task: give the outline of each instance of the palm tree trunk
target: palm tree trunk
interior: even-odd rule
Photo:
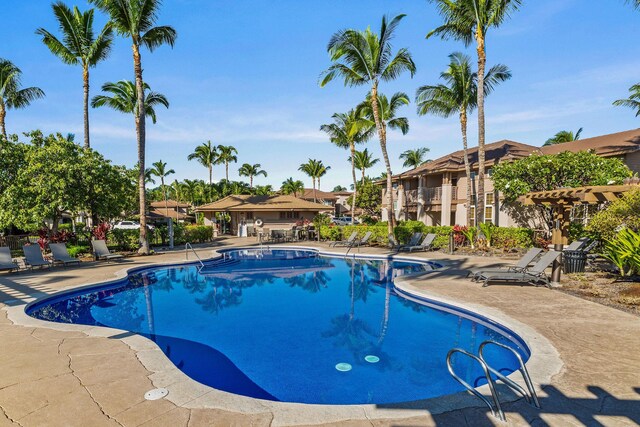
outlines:
[[[147,256],[150,252],[147,237],[146,198],[145,167],[145,145],[146,141],[144,92],[142,75],[141,58],[138,44],[134,43],[132,46],[134,59],[134,69],[137,97],[137,107],[135,111],[136,121],[136,128],[138,148],[139,178],[138,177],[139,195],[140,233],[140,242],[141,246],[138,252]]]
[[[354,160],[355,156],[355,144],[352,142],[350,143],[351,159],[352,175],[354,187],[353,197],[351,205],[351,211],[352,221],[355,217],[355,211],[357,196],[357,181],[355,169],[355,164]]]
[[[90,146],[89,125],[89,73],[88,64],[84,64],[83,67],[84,98],[84,106],[83,104],[84,112],[84,148],[89,150]]]
[[[365,180],[366,167],[362,169],[362,174],[361,183],[364,184]]]
[[[393,207],[392,180],[392,175],[390,163],[386,147],[386,130],[384,124],[381,122],[377,94],[377,85],[374,83],[371,93],[371,100],[374,118],[379,137],[381,149],[387,173],[386,182],[386,190],[388,217],[388,233],[392,234],[395,226],[395,213]]]
[[[229,181],[228,172],[228,162],[225,162],[226,176],[226,180]]]
[[[467,132],[467,113],[464,108],[460,113],[460,122],[462,135],[463,147],[463,151],[465,170],[467,178],[466,199],[466,226],[469,227],[471,218],[470,214],[471,200],[471,172],[469,160],[468,155]]]
[[[209,184],[211,187],[212,183],[212,165],[210,165],[208,166],[209,172]]]
[[[250,187],[252,190],[253,186],[253,175],[248,176],[250,177]]]
[[[480,26],[477,26],[476,35],[478,62],[478,84],[477,95],[478,117],[478,181],[476,195],[476,227],[480,221],[484,216],[484,187],[485,165],[485,121],[484,98],[484,81],[485,75],[486,57],[484,39]]]
[[[6,140],[7,136],[5,125],[6,111],[4,103],[1,98],[0,100],[0,131],[2,135]]]
[[[314,203],[317,203],[316,194],[316,181],[315,177],[312,177],[313,194],[314,196]]]

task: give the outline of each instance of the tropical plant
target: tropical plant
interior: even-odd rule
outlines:
[[[161,0],[89,0],[109,15],[113,27],[118,34],[131,39],[137,100],[135,111],[135,116],[138,151],[138,172],[140,231],[140,254],[149,254],[149,244],[147,238],[146,215],[145,161],[146,149],[146,115],[145,88],[142,71],[141,47],[145,47],[151,51],[167,43],[173,48],[177,35],[176,31],[171,26],[154,26],[158,16]]]
[[[304,183],[299,180],[295,180],[291,177],[282,183],[281,190],[283,194],[293,194],[295,198],[296,196],[304,190]]]
[[[431,114],[445,118],[457,113],[459,117],[462,136],[464,165],[467,177],[471,178],[471,170],[468,155],[467,132],[467,116],[477,107],[477,73],[473,72],[469,56],[459,52],[455,52],[449,55],[450,62],[448,68],[440,74],[440,78],[445,81],[445,84],[431,85],[426,85],[419,88],[416,93],[416,102],[419,115]],[[496,85],[510,78],[511,74],[508,68],[504,65],[499,64],[490,69],[484,79],[484,95],[488,95]],[[466,226],[470,225],[471,221],[470,212],[472,183],[470,179],[467,179],[466,198]]]
[[[320,178],[325,175],[330,166],[325,166],[321,160],[312,159],[308,159],[308,163],[302,163],[298,169],[307,175],[312,178],[314,201],[315,202],[317,201],[316,192],[316,179],[319,187]]]
[[[232,162],[237,163],[237,151],[235,147],[231,146],[218,145],[216,149],[217,157],[214,164],[225,164],[225,170],[226,174],[225,176],[227,181],[229,180],[228,171],[229,163]]]
[[[7,140],[7,135],[5,123],[6,115],[7,111],[11,109],[21,109],[29,106],[31,102],[37,99],[43,98],[45,94],[40,88],[36,87],[21,88],[21,77],[22,73],[20,69],[8,60],[0,58],[0,133]]]
[[[90,9],[83,13],[76,7],[72,10],[59,0],[51,6],[59,25],[59,29],[62,35],[62,40],[43,28],[37,29],[36,34],[42,36],[42,40],[52,53],[60,58],[65,64],[82,66],[84,95],[83,101],[84,121],[84,148],[90,148],[89,123],[89,68],[94,67],[101,61],[107,58],[110,52],[113,39],[113,31],[111,27],[111,23],[107,23],[95,38],[93,25],[94,17],[94,10]]]
[[[347,188],[340,185],[338,185],[333,188],[332,192],[340,192],[347,191]]]
[[[389,214],[388,231],[392,233],[395,220],[393,215],[392,174],[390,163],[386,147],[386,127],[382,121],[378,98],[378,89],[380,81],[391,81],[399,77],[403,72],[408,71],[413,78],[416,67],[408,50],[404,47],[393,54],[391,43],[395,30],[405,15],[398,15],[388,23],[386,15],[382,19],[380,31],[377,35],[369,27],[364,31],[350,29],[339,31],[332,36],[327,48],[333,63],[323,74],[320,85],[324,86],[337,77],[343,78],[345,86],[355,86],[370,85],[370,102],[379,139],[387,174],[386,183],[387,206]]]
[[[364,143],[373,135],[374,127],[363,125],[362,117],[358,115],[357,111],[353,109],[346,113],[335,113],[332,117],[334,122],[330,124],[325,124],[320,127],[320,130],[326,132],[329,136],[331,142],[340,148],[349,149],[351,153],[349,160],[351,164],[354,191],[357,191],[356,187],[357,181],[355,171],[356,166],[355,161],[356,154],[355,145],[359,143]],[[355,206],[352,206],[352,217],[355,217]]]
[[[244,163],[239,169],[239,175],[249,177],[250,183],[250,188],[253,188],[253,177],[260,175],[267,177],[267,172],[261,169],[261,164],[254,164]]]
[[[420,148],[407,150],[400,154],[399,159],[404,160],[403,167],[408,167],[413,169],[423,164],[428,161],[424,158],[426,154],[430,151],[428,147],[422,147]]]
[[[486,244],[487,248],[491,248],[492,239],[494,232],[497,228],[494,224],[487,222],[478,223],[478,227],[483,237],[484,243]]]
[[[466,239],[469,243],[472,250],[476,249],[475,248],[475,244],[477,233],[477,228],[475,227],[461,227],[459,230],[460,232]]]
[[[618,268],[621,277],[637,275],[640,271],[640,235],[629,228],[622,228],[616,235],[614,239],[606,241],[603,256],[608,259]]]
[[[445,23],[428,33],[427,38],[437,35],[445,39],[452,38],[464,42],[465,46],[469,46],[475,39],[478,64],[477,71],[478,80],[477,87],[478,133],[478,171],[477,194],[484,196],[476,198],[477,207],[476,212],[484,212],[485,176],[485,110],[484,106],[485,90],[486,44],[486,36],[490,28],[499,27],[509,16],[511,12],[516,11],[523,0],[430,0],[436,3],[438,10]]]
[[[368,169],[374,166],[379,162],[379,158],[373,158],[372,154],[371,154],[366,147],[363,151],[355,151],[353,157],[353,161],[355,168],[361,171],[361,178],[360,183],[363,184],[365,180],[366,169]],[[351,157],[349,160],[351,161]]]
[[[165,214],[169,215],[168,214],[167,195],[167,189],[165,185],[165,178],[170,175],[175,174],[175,170],[171,169],[167,169],[167,163],[160,160],[153,163],[150,172],[153,175],[161,179],[161,187],[163,191],[163,196],[165,204]],[[179,201],[179,196],[175,198]],[[175,183],[177,184],[177,180]]]
[[[208,168],[209,174],[209,185],[212,185],[212,169],[218,157],[218,154],[215,147],[212,145],[211,141],[207,141],[207,142],[200,145],[195,148],[194,152],[190,154],[187,158],[189,160],[197,160],[199,163]]]
[[[627,107],[633,109],[636,113],[636,117],[640,116],[640,83],[632,85],[629,89],[630,94],[629,98],[616,100],[613,103],[614,106],[620,106]]]
[[[601,240],[613,240],[622,226],[636,231],[640,231],[640,187],[633,190],[626,192],[619,198],[613,201],[605,208],[597,212],[590,220],[586,228],[587,232],[594,237]]]
[[[136,114],[137,108],[137,96],[134,82],[124,80],[116,82],[108,82],[103,85],[101,90],[112,95],[98,95],[94,96],[91,102],[92,109],[106,106],[122,113]],[[151,91],[150,86],[146,83],[144,84],[145,94],[145,113],[147,117],[151,118],[152,123],[156,124],[156,116],[155,107],[159,105],[169,108],[169,102],[163,94]]]
[[[258,185],[257,186],[253,188],[253,193],[256,195],[270,195],[274,194],[274,191],[271,185],[266,185],[262,186]]]
[[[547,139],[543,146],[559,144],[579,140],[583,128],[579,128],[577,132],[569,131],[564,130],[558,132],[551,138]]]

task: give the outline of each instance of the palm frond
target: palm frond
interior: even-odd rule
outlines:
[[[151,52],[161,45],[167,44],[173,48],[177,38],[177,34],[176,30],[169,26],[158,26],[150,29],[141,37],[141,44],[148,48]]]

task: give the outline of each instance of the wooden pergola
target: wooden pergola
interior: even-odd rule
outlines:
[[[562,188],[554,190],[543,191],[527,193],[518,199],[525,205],[532,205],[543,206],[553,208],[553,217],[554,227],[552,231],[552,242],[555,250],[562,251],[563,246],[568,243],[570,220],[570,213],[572,208],[577,205],[589,205],[600,204],[615,201],[625,193],[639,186],[634,184],[630,185],[626,184],[624,185],[592,186],[572,188]],[[555,261],[553,268],[552,280],[556,282],[560,280],[560,261]]]

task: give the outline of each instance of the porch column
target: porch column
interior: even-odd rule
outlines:
[[[565,205],[562,200],[554,209],[554,228],[552,232],[552,244],[554,245],[554,249],[562,254],[563,247],[568,243],[570,220],[570,205]],[[552,268],[552,276],[551,278],[553,283],[559,283],[561,278],[562,256],[561,254],[554,262]]]
[[[441,220],[440,225],[447,226],[451,225],[451,218],[452,196],[452,184],[448,183],[442,185],[441,196]]]
[[[423,188],[423,181],[424,177],[420,175],[418,178],[417,202],[417,212],[416,219],[419,221],[425,222],[423,217],[424,215],[424,206],[425,202]]]
[[[396,197],[393,198],[396,202],[395,218],[399,221],[402,213],[404,211],[403,207],[404,201],[404,188],[401,181],[400,181],[398,186],[397,188],[397,192]],[[393,207],[390,208],[393,209]]]

